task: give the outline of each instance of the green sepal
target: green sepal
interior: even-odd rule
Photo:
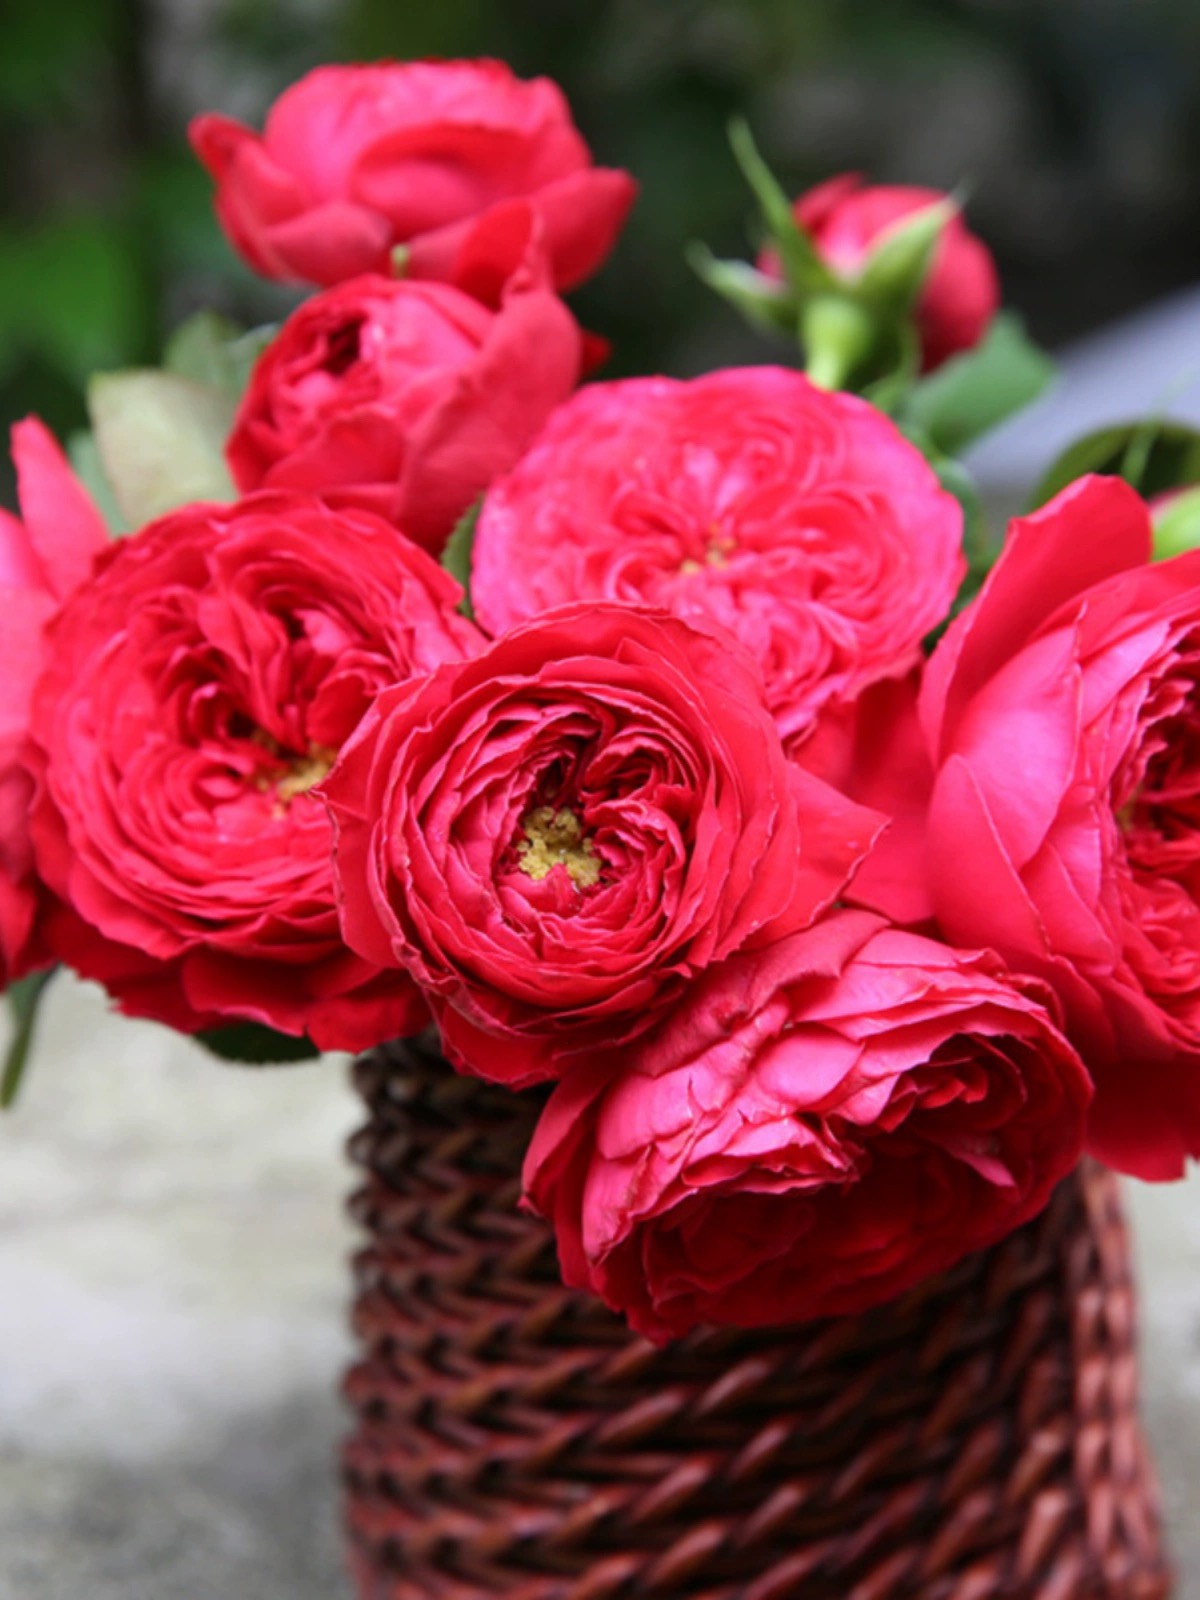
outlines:
[[[1159,560],[1166,559],[1200,548],[1200,486],[1181,491],[1153,513],[1154,557]]]
[[[182,323],[169,340],[163,356],[163,369],[194,382],[220,390],[239,398],[245,392],[255,362],[277,333],[276,325],[267,325],[247,331],[215,311],[201,310]]]
[[[1031,509],[1041,506],[1079,477],[1093,472],[1123,477],[1149,499],[1174,489],[1200,484],[1200,431],[1187,424],[1157,417],[1112,425],[1093,431],[1075,442],[1055,460],[1038,485],[1031,502]]]
[[[851,377],[867,360],[878,341],[878,330],[869,313],[853,300],[843,295],[830,293],[816,296],[806,302],[799,311],[798,334],[806,356],[806,374],[815,385],[827,390],[848,388]]]
[[[760,272],[746,262],[719,259],[702,243],[695,241],[685,251],[686,259],[701,281],[723,298],[753,326],[768,333],[794,334],[797,312],[796,298],[785,284]]]
[[[786,281],[798,295],[804,296],[836,288],[838,280],[821,259],[810,237],[795,219],[791,202],[759,153],[748,124],[740,117],[729,123],[728,136],[735,158],[759,205],[768,234],[777,251]]]
[[[58,969],[52,967],[9,984],[6,994],[13,1021],[13,1034],[5,1057],[3,1072],[0,1076],[0,1110],[9,1110],[15,1102],[27,1068],[43,993]]]
[[[915,305],[929,273],[937,246],[946,227],[959,210],[957,199],[948,197],[931,203],[885,230],[878,238],[852,281],[866,300],[894,316],[910,312]]]
[[[236,408],[236,397],[225,390],[173,373],[150,368],[94,376],[88,388],[88,403],[99,459],[121,516],[128,526],[137,527],[174,508],[195,501],[232,502],[237,496],[223,453]]]
[[[462,587],[463,597],[458,608],[461,614],[471,620],[475,620],[470,590],[473,546],[479,517],[483,506],[482,494],[458,521],[447,540],[440,557],[440,565]]]
[[[307,1038],[285,1035],[263,1025],[250,1022],[239,1022],[217,1029],[203,1031],[195,1035],[196,1040],[213,1055],[224,1061],[247,1065],[274,1065],[298,1063],[317,1059],[322,1052]]]
[[[913,386],[903,401],[902,420],[921,429],[942,452],[953,456],[1037,398],[1055,376],[1054,362],[1029,339],[1019,318],[1003,312],[995,317],[984,339],[972,349],[951,358]]]

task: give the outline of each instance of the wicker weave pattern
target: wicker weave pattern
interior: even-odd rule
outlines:
[[[364,1349],[345,1386],[357,1423],[343,1457],[352,1566],[360,1600],[664,1600],[1161,1600],[1170,1589],[1159,1533],[1154,1483],[1137,1420],[1132,1291],[1116,1184],[1095,1168],[1064,1184],[1042,1218],[947,1276],[868,1316],[767,1333],[708,1332],[657,1352],[596,1303],[562,1289],[547,1229],[517,1210],[518,1173],[537,1103],[454,1076],[434,1055],[399,1045],[362,1060],[356,1073],[371,1119],[351,1148],[367,1177],[352,1206],[371,1239],[357,1260],[356,1330]]]

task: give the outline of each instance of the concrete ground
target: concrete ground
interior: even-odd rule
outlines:
[[[162,1029],[109,1016],[100,993],[63,976],[50,993],[34,1069],[18,1112],[0,1126],[0,1600],[333,1600],[348,1594],[340,1566],[333,1456],[343,1423],[334,1389],[349,1348],[344,1323],[352,1235],[340,1207],[352,1179],[341,1150],[359,1115],[340,1063],[263,1070],[222,1067]],[[1200,1180],[1131,1194],[1143,1279],[1144,1378],[1147,1418],[1162,1471],[1185,1600],[1200,1590]]]

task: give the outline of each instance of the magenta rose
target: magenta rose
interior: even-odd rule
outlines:
[[[532,285],[513,289],[497,312],[446,285],[401,282],[377,276],[360,278],[308,299],[291,315],[255,366],[226,448],[231,471],[242,492],[264,487],[315,492],[333,504],[362,506],[393,521],[419,543],[436,554],[459,518],[495,476],[511,467],[555,406],[570,394],[580,375],[582,338],[572,316],[552,293]]]
[[[750,1327],[859,1313],[997,1240],[1035,1214],[1079,1158],[1090,1088],[1087,1072],[1034,993],[1014,986],[991,955],[964,954],[860,912],[842,912],[763,950],[740,955],[701,978],[659,1031],[612,1062],[573,1068],[554,1092],[535,1131],[524,1170],[528,1196],[554,1225],[565,1282],[598,1293],[638,1331],[660,1342],[706,1322]]]
[[[269,277],[328,286],[366,272],[387,272],[394,247],[403,245],[407,276],[453,281],[484,297],[507,278],[533,238],[547,254],[557,286],[566,290],[590,276],[610,252],[637,190],[628,173],[595,167],[559,88],[544,77],[523,82],[498,60],[397,62],[320,67],[289,88],[270,109],[262,136],[229,117],[208,113],[194,120],[189,131],[194,148],[217,184],[216,210],[229,239],[252,268]]]
[[[1097,1092],[1088,1139],[1093,1152],[1113,1165],[1149,1179],[1179,1176],[1186,1156],[1200,1148],[1200,553],[1151,566],[1148,510],[1133,490],[1116,479],[1086,478],[1072,485],[1042,510],[1013,524],[1002,556],[977,599],[949,630],[929,664],[921,709],[937,769],[929,817],[928,868],[934,908],[947,934],[959,942],[992,945],[1015,967],[1042,976],[1058,993],[1069,1033],[1094,1074]]]
[[[472,591],[479,622],[495,634],[564,601],[599,599],[652,603],[686,619],[711,618],[730,630],[761,667],[769,710],[793,747],[810,738],[819,719],[844,722],[848,706],[873,682],[903,675],[919,660],[921,640],[947,614],[964,572],[961,511],[921,456],[887,418],[859,398],[821,391],[792,370],[763,367],[721,371],[687,382],[655,377],[591,385],[556,412],[529,453],[487,493],[474,545]]]
[[[116,546],[52,624],[32,716],[42,782],[31,826],[40,870],[63,904],[48,933],[57,955],[107,987],[124,1009],[191,1032],[240,1018],[309,1037],[321,1048],[359,1049],[424,1025],[428,1012],[405,975],[383,971],[346,949],[338,929],[328,815],[314,792],[379,688],[473,653],[481,641],[457,611],[459,587],[391,525],[364,512],[335,512],[309,498],[263,493],[232,506],[194,505],[169,514]]]
[[[935,368],[951,356],[971,348],[981,341],[998,309],[1000,300],[998,275],[990,251],[957,214],[945,225],[915,311],[924,370]],[[938,191],[914,186],[866,185],[857,174],[843,174],[818,185],[795,201],[794,213],[826,263],[842,276],[856,278],[871,251],[889,231],[947,196]],[[769,253],[758,263],[763,270],[778,275],[778,261]]]
[[[610,1048],[649,1028],[706,967],[782,926],[804,926],[840,892],[880,826],[880,819],[787,762],[752,665],[731,637],[643,608],[599,603],[562,607],[504,636],[475,661],[442,668],[422,683],[381,693],[324,789],[336,829],[345,938],[368,962],[404,966],[428,993],[450,1058],[473,1073],[517,1085],[556,1076],[569,1056]]]
[[[33,687],[41,667],[45,627],[67,597],[86,579],[94,560],[108,542],[103,520],[73,475],[55,440],[36,418],[27,418],[12,429],[12,452],[17,474],[21,520],[0,509],[0,738],[0,988],[52,959],[44,941],[44,891],[35,872],[28,824],[33,785],[26,761]]]

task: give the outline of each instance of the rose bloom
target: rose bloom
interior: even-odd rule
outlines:
[[[441,668],[424,682],[381,693],[324,789],[335,820],[344,931],[348,943],[374,965],[404,965],[428,994],[451,1060],[484,1077],[519,1085],[559,1074],[569,1056],[620,1043],[648,1027],[706,967],[781,926],[803,926],[834,899],[867,849],[883,820],[787,762],[751,664],[729,636],[641,608],[598,603],[562,607],[502,637],[474,661]]]
[[[12,428],[12,453],[17,475],[20,519],[0,509],[0,722],[0,988],[51,960],[42,934],[44,892],[35,872],[28,825],[33,782],[25,762],[33,688],[42,662],[44,628],[60,606],[85,578],[108,537],[101,517],[73,475],[55,440],[38,420],[29,417]]]
[[[920,641],[948,612],[964,572],[961,511],[919,453],[880,412],[855,397],[821,391],[795,372],[775,367],[724,370],[687,382],[655,377],[591,385],[555,413],[531,450],[486,496],[474,544],[472,592],[480,624],[495,634],[558,603],[597,598],[646,602],[687,618],[711,618],[730,630],[760,665],[768,703],[784,738],[794,745],[809,737],[823,711],[837,720],[869,684],[906,673],[920,658]]]
[[[504,281],[532,236],[547,252],[557,287],[569,289],[591,275],[609,254],[637,190],[625,172],[594,167],[559,87],[543,78],[522,82],[500,61],[479,60],[327,66],[312,71],[284,93],[270,110],[262,136],[224,115],[204,114],[190,125],[192,145],[217,184],[216,208],[226,234],[251,267],[269,277],[328,286],[365,272],[387,271],[394,247],[404,245],[407,276],[459,282],[476,294]]]
[[[378,689],[477,649],[476,630],[455,612],[459,587],[394,527],[366,513],[337,513],[305,497],[263,493],[232,506],[188,505],[117,545],[51,625],[32,715],[42,781],[31,825],[40,869],[64,905],[48,931],[57,955],[107,987],[124,1009],[191,1032],[240,1018],[309,1037],[321,1048],[357,1049],[423,1026],[428,1013],[406,977],[379,969],[345,949],[337,924],[328,815],[314,791]]]
[[[1009,982],[995,956],[961,953],[861,912],[842,912],[761,951],[740,955],[702,978],[658,1032],[611,1064],[595,1063],[569,1073],[551,1096],[529,1148],[524,1178],[532,1205],[554,1224],[565,1282],[598,1293],[638,1331],[660,1342],[705,1322],[750,1327],[862,1312],[995,1241],[1034,1215],[1079,1158],[1090,1087],[1086,1071],[1037,998]]]
[[[1151,566],[1148,510],[1133,490],[1118,480],[1092,477],[1076,482],[1036,514],[1013,523],[1003,554],[979,596],[948,631],[928,667],[921,711],[937,769],[929,815],[929,878],[935,912],[950,938],[993,946],[1015,967],[1041,975],[1058,992],[1069,1033],[1095,1076],[1097,1092],[1088,1141],[1097,1156],[1146,1179],[1179,1176],[1186,1154],[1200,1154],[1200,585],[1200,553]]]
[[[513,290],[495,312],[452,287],[367,276],[310,298],[291,315],[256,364],[227,445],[228,464],[241,491],[264,487],[307,490],[338,504],[359,505],[386,517],[435,553],[464,512],[494,477],[511,466],[557,404],[571,394],[581,371],[581,336],[573,318],[556,295],[530,284]]]
[[[980,343],[999,307],[1000,297],[998,275],[990,251],[957,214],[946,223],[914,312],[925,371]],[[795,215],[827,265],[844,277],[855,278],[881,236],[922,210],[947,198],[939,191],[913,186],[865,185],[857,174],[843,174],[818,185],[795,201]],[[761,269],[778,277],[778,259],[768,251],[758,262]]]

